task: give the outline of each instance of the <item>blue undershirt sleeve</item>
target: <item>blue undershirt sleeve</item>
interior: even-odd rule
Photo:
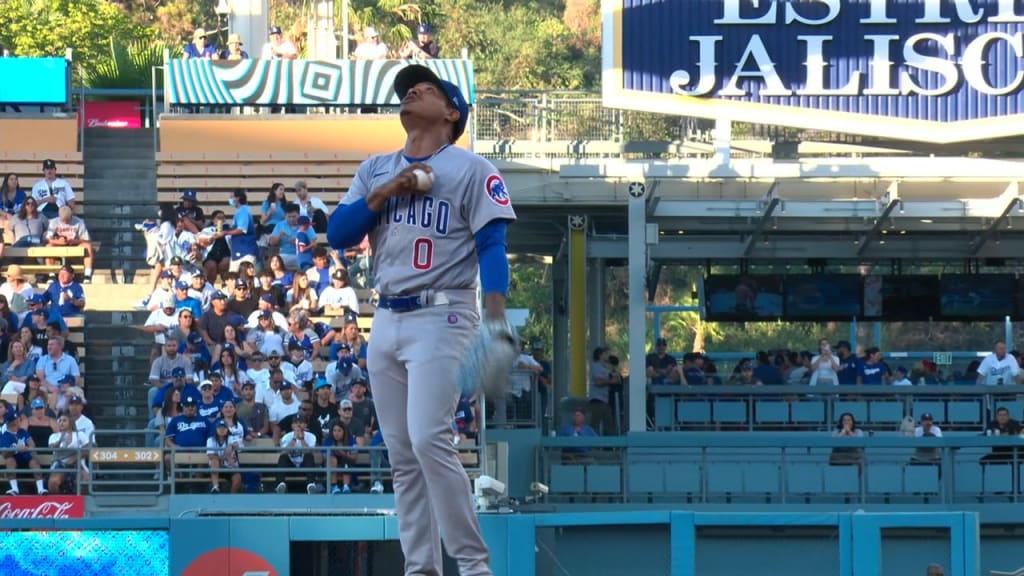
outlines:
[[[500,219],[496,219],[489,222],[475,234],[476,247],[480,271],[481,285],[484,294],[491,293],[499,293],[506,297],[508,291],[510,275],[506,250],[507,246],[506,242],[507,222]]]
[[[375,226],[379,215],[368,208],[365,198],[361,198],[350,204],[338,206],[328,219],[327,238],[331,247],[338,250],[342,250],[359,244],[363,239]]]

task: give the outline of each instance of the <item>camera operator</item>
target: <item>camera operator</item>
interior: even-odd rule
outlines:
[[[617,390],[620,396],[622,389],[622,377],[618,366],[619,362],[617,357],[610,355],[607,347],[600,346],[594,349],[592,357],[593,361],[591,367],[589,377],[589,392],[590,426],[601,435],[616,435],[617,431],[613,414],[611,402],[613,390]]]

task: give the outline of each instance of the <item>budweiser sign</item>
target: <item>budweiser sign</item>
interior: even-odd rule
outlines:
[[[29,519],[42,518],[59,519],[84,518],[84,499],[80,496],[16,496],[14,497],[0,497],[0,520],[11,519]]]

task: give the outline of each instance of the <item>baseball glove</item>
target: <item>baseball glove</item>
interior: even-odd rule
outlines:
[[[482,390],[486,395],[504,394],[508,387],[508,379],[518,354],[516,334],[506,320],[485,319],[482,323],[479,331],[468,349],[459,369],[458,377],[460,389],[463,394],[472,395]]]

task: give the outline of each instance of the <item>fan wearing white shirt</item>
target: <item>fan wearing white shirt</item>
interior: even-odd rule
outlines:
[[[343,268],[336,268],[332,274],[331,285],[324,289],[318,298],[318,302],[323,308],[325,314],[338,315],[350,311],[358,314],[359,310],[358,297],[354,289],[349,284],[349,276],[347,270]]]
[[[994,351],[983,359],[977,370],[978,376],[976,382],[980,385],[994,386],[1001,385],[1011,385],[1016,384],[1020,376],[1020,369],[1015,357],[1006,353],[1006,343],[1000,340],[995,343]]]
[[[37,202],[39,212],[51,219],[57,217],[59,208],[67,205],[74,209],[75,194],[69,183],[64,179],[57,176],[57,164],[51,159],[47,159],[42,162],[43,177],[32,186],[32,196]]]
[[[267,313],[273,321],[273,325],[285,332],[288,328],[287,318],[282,314],[274,309],[274,302],[273,295],[269,293],[264,293],[259,298],[257,302],[257,309],[252,312],[246,320],[246,327],[252,329],[258,327],[261,315]]]

